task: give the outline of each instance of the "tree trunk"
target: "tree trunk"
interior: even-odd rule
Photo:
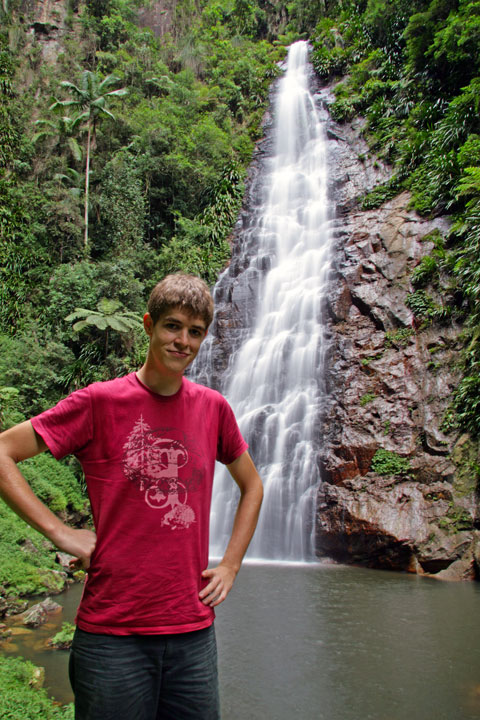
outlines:
[[[91,135],[91,124],[90,121],[88,125],[87,144],[86,162],[85,179],[85,187],[84,220],[84,246],[86,253],[88,249],[88,222],[89,186],[89,175],[90,157]]]

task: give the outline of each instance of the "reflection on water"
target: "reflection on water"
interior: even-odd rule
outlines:
[[[217,633],[219,649],[223,720],[358,720],[480,720],[480,585],[471,583],[447,584],[414,576],[336,566],[288,565],[247,565],[243,567],[230,597],[217,611]],[[66,678],[68,654],[57,651],[43,651],[23,645],[26,634],[14,638],[19,653],[46,667],[46,686],[60,701],[69,701],[71,697]],[[66,606],[61,616],[53,616],[49,625],[72,619],[80,588],[76,587],[56,599]],[[52,635],[56,629],[37,630],[35,637]]]

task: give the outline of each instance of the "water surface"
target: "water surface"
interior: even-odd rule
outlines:
[[[415,576],[339,566],[270,564],[261,565],[245,564],[229,598],[217,611],[217,633],[219,649],[223,720],[415,720],[480,720],[480,585],[473,583],[444,583]],[[46,667],[46,687],[61,702],[72,700],[67,678],[68,653],[41,649],[45,637],[57,631],[52,625],[73,618],[80,590],[78,586],[57,598],[64,606],[63,614],[53,617],[49,628],[15,637],[15,651]]]

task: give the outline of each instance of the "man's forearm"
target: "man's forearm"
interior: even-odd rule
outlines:
[[[263,488],[260,481],[255,486],[241,494],[235,517],[231,536],[223,557],[220,563],[227,565],[238,572],[245,554],[255,531],[262,502],[263,496]]]
[[[201,577],[209,580],[208,585],[200,592],[199,596],[203,603],[213,607],[221,603],[226,598],[232,587],[256,527],[263,497],[263,488],[261,480],[247,451],[227,468],[240,489],[241,494],[234,521],[231,537],[224,555],[221,561],[217,567],[204,570]]]

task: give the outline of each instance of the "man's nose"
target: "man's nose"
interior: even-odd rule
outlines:
[[[188,344],[188,328],[183,328],[179,330],[175,340],[178,344],[184,346]]]

